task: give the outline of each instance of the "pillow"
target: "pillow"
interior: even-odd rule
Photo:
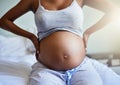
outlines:
[[[27,43],[29,43],[30,42],[30,45],[25,46],[26,44],[26,40],[25,38],[17,36],[18,37],[9,37],[1,36],[0,34],[0,60],[4,61],[19,62],[23,63],[24,62],[28,63],[30,65],[34,64],[36,61],[35,53],[33,45],[31,45],[32,43],[29,41]],[[31,54],[30,51],[28,55],[28,49],[33,49],[31,50],[32,52]]]
[[[30,54],[34,54],[35,52],[36,51],[34,46],[32,42],[28,39],[26,39],[25,42],[25,46],[27,50],[27,53]]]
[[[17,36],[18,37],[9,37],[1,36],[0,34],[0,60],[8,61],[19,62],[24,62],[27,61],[28,63],[30,59],[30,64],[32,61],[32,64],[35,60],[34,54],[29,54],[28,56],[26,49],[25,42],[25,38]]]
[[[4,30],[0,28],[0,35],[8,37],[14,37],[18,35],[15,35],[15,34],[8,31]]]

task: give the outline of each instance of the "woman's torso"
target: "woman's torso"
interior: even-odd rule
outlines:
[[[58,10],[48,10],[45,8],[45,4],[43,4],[41,3],[45,1],[43,0],[41,0],[39,3],[38,9],[36,11],[35,15],[35,19],[38,30],[38,36],[40,40],[40,57],[39,55],[38,61],[42,62],[45,65],[52,69],[59,70],[64,70],[71,69],[77,66],[81,63],[84,58],[85,54],[84,44],[82,38],[82,30],[83,14],[81,8],[76,1],[77,0],[72,0],[71,4],[65,8]]]

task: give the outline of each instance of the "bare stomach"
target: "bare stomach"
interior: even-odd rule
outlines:
[[[43,64],[49,68],[56,70],[66,70],[71,69],[77,66],[81,63],[85,56],[85,50],[83,41],[81,37],[69,32],[65,31],[59,31],[55,32],[49,36],[40,41],[40,56],[38,57],[38,61],[42,62],[42,64]]]

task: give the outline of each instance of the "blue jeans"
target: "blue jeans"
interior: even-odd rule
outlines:
[[[30,75],[28,85],[120,85],[120,76],[119,76],[110,69],[104,65],[95,60],[91,59],[90,59],[86,57],[83,61],[78,67],[65,71],[57,71],[49,69],[40,63],[38,62],[33,65],[31,74]]]

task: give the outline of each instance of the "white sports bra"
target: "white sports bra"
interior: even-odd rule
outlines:
[[[84,18],[82,8],[80,7],[76,0],[73,0],[73,1],[70,6],[67,7],[63,9],[55,11],[51,10],[48,10],[43,7],[40,3],[40,0],[39,1],[39,6],[35,14],[35,21],[38,31],[38,36],[39,40],[40,40],[48,36],[52,33],[59,30],[65,30],[73,33],[82,37],[83,33],[82,29],[83,27],[83,16]]]

